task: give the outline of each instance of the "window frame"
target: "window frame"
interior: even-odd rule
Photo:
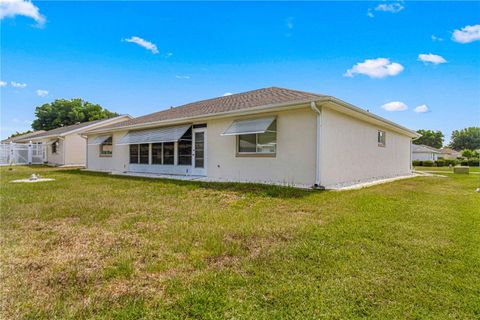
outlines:
[[[377,130],[377,143],[378,147],[382,147],[385,148],[386,146],[386,131],[382,130]],[[383,137],[383,143],[380,138],[382,135]],[[380,134],[383,133],[383,135]]]
[[[99,145],[99,156],[102,157],[112,157],[113,153],[113,137],[109,137],[108,139],[103,142]],[[104,153],[103,148],[105,146],[110,146],[112,147],[112,151],[111,149],[110,153]],[[109,141],[109,143],[105,143],[108,141]]]

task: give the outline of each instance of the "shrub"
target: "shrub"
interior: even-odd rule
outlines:
[[[450,165],[454,166],[458,164],[458,160],[454,159],[445,159],[444,161],[446,166],[450,166]]]
[[[441,167],[445,166],[445,161],[442,159],[438,159],[440,160],[435,161],[435,163],[437,167]]]
[[[413,160],[412,163],[413,166],[422,166],[422,161],[418,160]]]
[[[461,166],[468,166],[468,160],[461,160],[460,163]]]
[[[434,166],[434,162],[430,160],[425,160],[427,161],[423,161],[423,166],[429,167],[433,167]]]
[[[468,164],[469,166],[473,166],[477,167],[480,166],[480,159],[476,158],[472,158],[468,160]]]

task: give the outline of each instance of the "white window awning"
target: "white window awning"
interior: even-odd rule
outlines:
[[[172,127],[160,128],[148,130],[136,131],[131,131],[121,138],[117,144],[118,145],[142,144],[149,143],[176,142],[186,133],[186,132],[191,126],[190,124],[188,125],[178,126]]]
[[[222,135],[224,136],[235,135],[255,134],[260,133],[265,133],[276,118],[275,115],[271,117],[259,118],[255,119],[241,120],[234,121],[225,131]]]
[[[89,145],[99,145],[103,143],[107,140],[113,136],[110,135],[107,135],[103,136],[98,136],[91,142],[87,144]]]

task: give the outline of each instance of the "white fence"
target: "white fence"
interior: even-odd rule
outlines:
[[[0,144],[0,165],[16,165],[37,164],[41,164],[46,162],[46,144],[23,144],[7,143],[5,144]]]

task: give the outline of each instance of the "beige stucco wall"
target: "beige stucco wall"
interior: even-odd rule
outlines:
[[[322,117],[321,144],[321,185],[326,186],[342,183],[403,175],[410,173],[410,138],[387,129],[358,120],[350,116],[345,115],[327,108],[323,108]],[[379,147],[377,140],[378,129],[386,132],[386,147]]]
[[[316,122],[315,113],[309,108],[303,108],[261,115],[213,120],[208,122],[208,141],[207,145],[208,155],[208,176],[214,178],[259,182],[273,182],[291,184],[313,185],[315,181],[315,132]],[[220,136],[234,120],[239,119],[265,116],[267,115],[277,115],[277,153],[275,158],[247,157],[236,157],[236,136]]]
[[[91,170],[104,171],[116,171],[121,172],[126,171],[128,167],[129,157],[129,145],[117,145],[118,140],[125,135],[128,131],[123,131],[112,134],[113,146],[112,157],[100,157],[99,155],[100,145],[88,145],[87,156],[88,154],[87,164],[87,168]],[[91,142],[95,140],[98,135],[89,135],[87,140]],[[101,136],[106,135],[104,134],[100,134]]]
[[[65,158],[64,165],[81,166],[85,166],[86,154],[86,139],[80,136],[80,134],[74,133],[64,137],[65,154]]]
[[[46,148],[47,152],[47,156],[46,158],[49,165],[59,166],[64,164],[64,147],[65,147],[63,139],[58,139],[57,153],[52,153],[52,145],[50,144],[51,140],[45,140],[41,142],[45,143],[49,143]]]
[[[260,182],[273,182],[289,184],[301,184],[310,186],[314,184],[315,178],[315,114],[308,108],[292,110],[244,117],[231,117],[203,122],[207,124],[207,176],[215,179]],[[236,136],[220,136],[234,120],[248,118],[268,116],[277,115],[277,153],[275,158],[257,157],[236,157]],[[126,171],[129,167],[129,149],[127,145],[122,146],[116,145],[116,141],[128,132],[117,132],[113,136],[113,152],[112,157],[99,157],[99,145],[88,145],[88,169],[102,171]],[[133,165],[130,169],[138,172],[140,168],[145,172],[162,172],[161,166],[153,165]],[[93,141],[98,135],[89,135],[89,141]]]

